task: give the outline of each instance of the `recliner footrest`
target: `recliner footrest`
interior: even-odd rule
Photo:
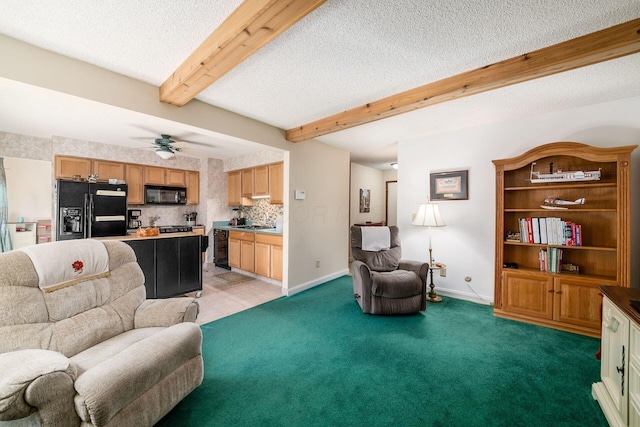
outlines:
[[[419,276],[414,271],[399,270],[389,272],[372,272],[373,283],[372,286],[372,294],[379,297],[390,298],[405,298],[421,294],[422,290],[422,282]]]

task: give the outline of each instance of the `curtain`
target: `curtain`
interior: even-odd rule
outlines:
[[[7,188],[5,171],[4,166],[4,159],[0,156],[0,252],[6,252],[11,250],[12,248],[8,225],[7,226],[8,216],[8,209]]]

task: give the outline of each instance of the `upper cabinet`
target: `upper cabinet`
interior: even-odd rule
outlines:
[[[270,204],[284,204],[284,162],[277,163],[268,165],[269,182],[269,186]]]
[[[284,203],[284,164],[281,162],[273,164],[264,165],[246,169],[233,171],[227,173],[228,181],[228,205],[233,206],[248,206],[253,205],[252,197],[270,197],[270,204],[280,204]]]
[[[126,164],[125,169],[125,181],[127,182],[128,188],[127,203],[138,205],[144,204],[144,184],[143,165]]]
[[[144,204],[144,185],[160,185],[182,187],[187,187],[187,205],[199,205],[199,194],[200,188],[198,171],[193,171],[135,164],[69,156],[55,156],[55,179],[72,179],[76,176],[86,179],[89,174],[98,174],[98,182],[106,182],[110,179],[124,180],[128,186],[127,204],[140,205]]]
[[[253,195],[254,187],[254,169],[245,169],[241,171],[242,179],[242,196],[244,197],[251,198],[254,194]]]
[[[228,181],[227,185],[228,195],[228,206],[249,206],[253,204],[252,199],[243,197],[243,190],[242,179],[243,175],[241,170],[236,171],[232,171],[227,173]]]
[[[112,179],[125,180],[125,164],[123,163],[107,161],[99,160],[93,160],[93,169],[94,173],[98,175],[98,180],[103,181],[108,181],[108,179]]]
[[[172,169],[165,169],[166,179],[166,185],[173,186],[186,187],[186,179],[184,170]]]
[[[55,175],[56,179],[72,179],[76,176],[86,179],[88,175],[97,174],[99,182],[105,182],[109,179],[114,179],[125,180],[125,163],[100,160],[94,160],[86,158],[67,156],[55,156]]]
[[[165,168],[159,167],[148,166],[144,166],[144,175],[145,179],[144,180],[145,184],[154,185],[166,185],[166,179]]]
[[[187,197],[187,205],[195,205],[199,204],[199,193],[200,189],[199,182],[199,172],[195,171],[184,171],[186,179]]]
[[[269,195],[269,167],[266,165],[262,166],[253,168],[253,176],[254,180],[253,189],[253,196],[264,197]]]
[[[71,179],[75,176],[79,176],[86,179],[88,175],[93,174],[92,164],[92,160],[90,159],[65,156],[55,156],[55,175],[56,179]]]

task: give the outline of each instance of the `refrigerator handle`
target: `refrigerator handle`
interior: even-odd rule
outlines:
[[[83,231],[83,238],[87,238],[88,237],[87,233],[87,225],[89,220],[88,213],[88,194],[86,193],[84,194],[83,213],[84,213],[83,228],[82,233]]]
[[[92,231],[93,213],[94,207],[93,194],[89,194],[88,197],[88,208],[87,212],[88,212],[86,225],[87,233],[86,233],[88,238],[92,238]]]

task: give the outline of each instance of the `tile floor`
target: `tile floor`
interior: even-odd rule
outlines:
[[[277,285],[256,279],[232,285],[223,283],[213,278],[214,275],[229,272],[228,270],[217,267],[212,264],[204,264],[203,269],[203,288],[201,296],[198,300],[200,305],[200,312],[196,323],[204,324],[267,302],[282,296],[282,288]],[[193,297],[196,293],[189,293]]]

